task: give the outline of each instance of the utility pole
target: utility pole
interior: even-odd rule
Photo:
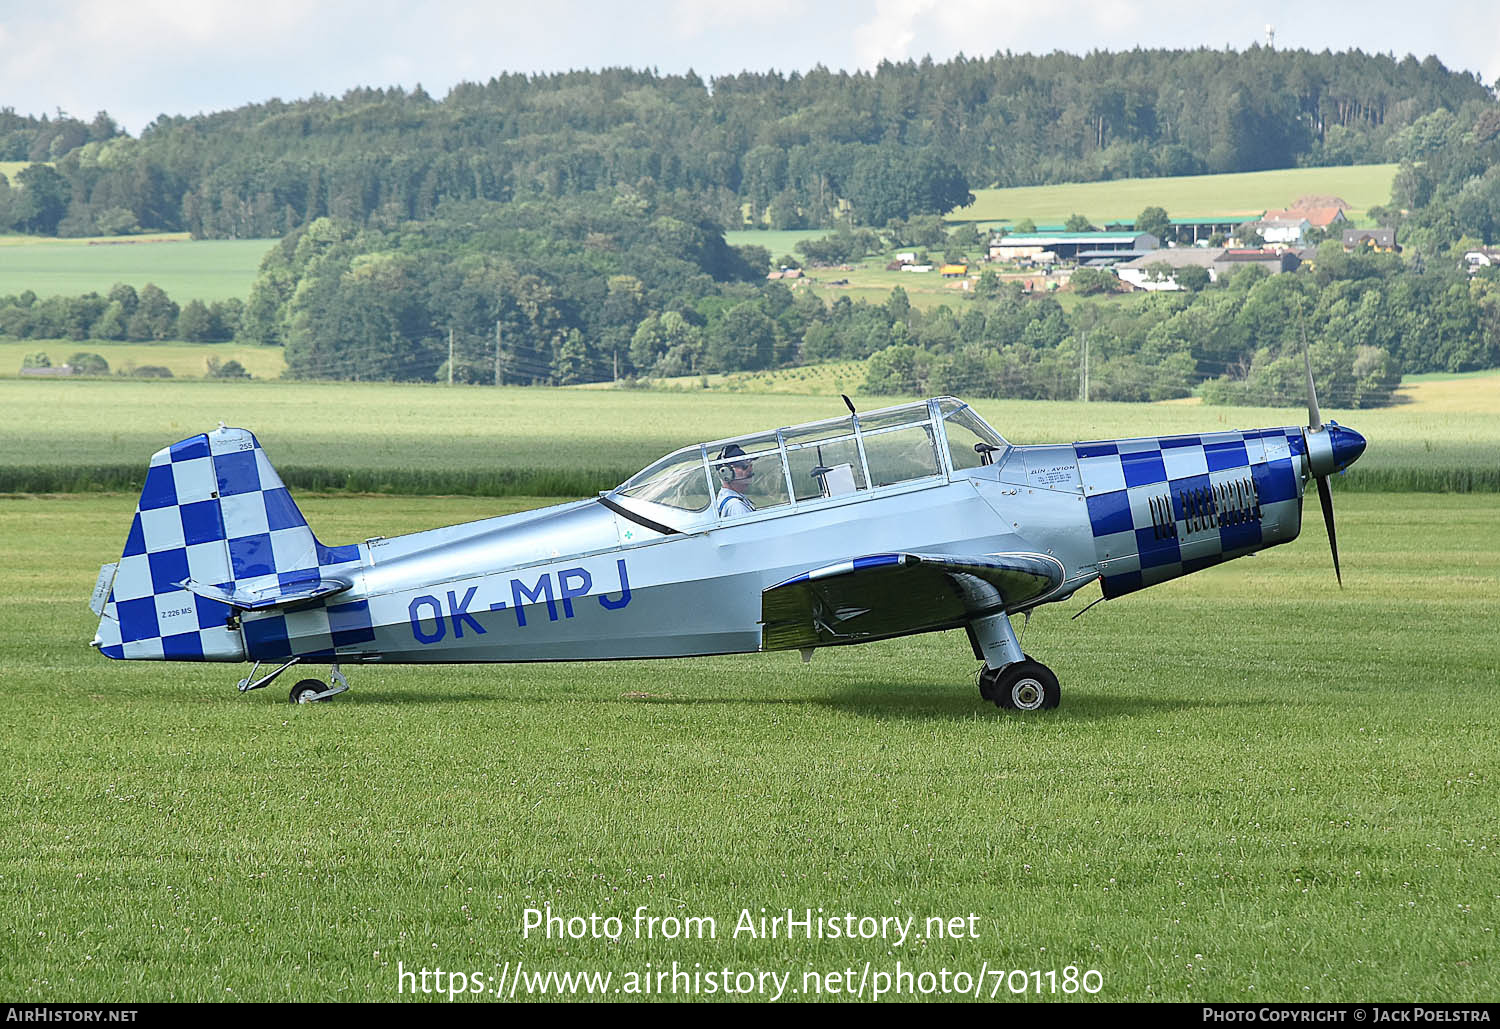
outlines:
[[[1083,346],[1083,353],[1081,387],[1081,398],[1083,402],[1089,402],[1089,344],[1087,332],[1081,334]]]
[[[450,326],[449,339],[448,372],[448,385],[451,387],[454,381],[454,329]]]
[[[497,319],[495,327],[495,346],[494,369],[494,384],[497,388],[501,383],[501,322]]]

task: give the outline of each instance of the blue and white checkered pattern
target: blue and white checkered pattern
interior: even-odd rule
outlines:
[[[326,548],[317,541],[253,435],[244,429],[222,428],[178,442],[153,456],[122,557],[116,569],[99,628],[100,652],[117,659],[233,661],[331,653],[333,647],[374,639],[365,601],[292,612],[243,613],[243,635],[231,605],[186,591],[179,585],[186,580],[237,592],[267,591],[358,569],[358,546]]]
[[[1305,442],[1298,427],[1242,432],[1229,432],[1077,444],[1075,449],[1097,553],[1104,594],[1113,598],[1295,537],[1299,528]],[[1252,478],[1260,517],[1193,518],[1182,497],[1202,491],[1212,500],[1214,487],[1233,487]],[[1174,526],[1168,531],[1162,516],[1169,502]]]

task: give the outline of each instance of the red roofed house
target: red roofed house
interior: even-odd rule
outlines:
[[[1296,206],[1287,209],[1267,211],[1261,220],[1263,237],[1267,242],[1300,243],[1306,229],[1300,226],[1304,221],[1307,227],[1332,232],[1349,224],[1342,206],[1338,205]]]

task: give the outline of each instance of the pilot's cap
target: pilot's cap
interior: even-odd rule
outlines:
[[[726,460],[732,458],[745,458],[744,463],[751,463],[751,460],[743,449],[738,444],[729,444],[723,450],[719,456],[718,460]]]

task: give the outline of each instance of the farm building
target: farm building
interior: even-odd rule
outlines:
[[[1227,238],[1235,236],[1241,225],[1258,221],[1266,212],[1248,212],[1234,215],[1225,214],[1185,217],[1173,217],[1169,219],[1172,238],[1195,245],[1208,240],[1217,233]],[[1134,231],[1135,221],[1126,219],[1116,219],[1105,222],[1105,229],[1113,232]]]
[[[1043,253],[1053,253],[1058,260],[1078,260],[1085,251],[1093,257],[1113,255],[1123,257],[1127,255],[1134,256],[1158,249],[1161,243],[1153,234],[1130,231],[1116,232],[1101,231],[1081,232],[1015,233],[992,241],[989,251],[990,257],[997,260],[1035,260]]]
[[[1199,217],[1171,218],[1170,223],[1173,230],[1177,232],[1179,238],[1188,238],[1194,244],[1218,234],[1227,238],[1235,236],[1240,226],[1259,216],[1252,214],[1241,215],[1218,215]]]

